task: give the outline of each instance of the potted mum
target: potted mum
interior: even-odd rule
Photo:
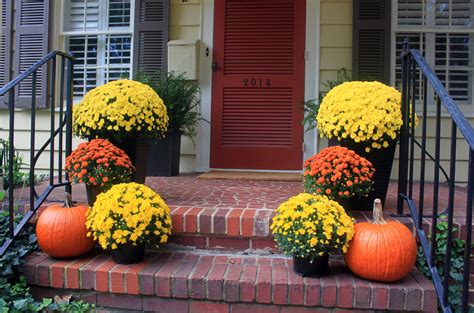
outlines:
[[[153,244],[157,246],[166,243],[171,233],[171,221],[169,208],[160,196],[147,186],[135,183],[124,183],[115,185],[106,192],[99,195],[94,205],[87,214],[86,225],[89,230],[88,235],[94,237],[103,249],[110,249],[115,262],[121,264],[128,264],[137,263],[144,260],[145,244]]]
[[[124,79],[110,82],[88,92],[79,104],[74,106],[73,115],[73,130],[74,134],[84,139],[105,138],[124,150],[129,156],[136,169],[134,180],[141,183],[145,180],[150,139],[163,137],[167,130],[168,124],[168,117],[166,107],[160,97],[151,87],[136,81]]]
[[[372,188],[373,184],[372,177],[374,174],[374,170],[370,161],[360,156],[353,151],[345,147],[337,146],[332,146],[322,150],[304,162],[304,174],[303,172],[305,190],[307,193],[318,194],[323,194],[332,199],[337,201],[346,209],[352,209],[354,201],[358,198],[366,197]]]
[[[94,139],[93,141],[81,143],[66,159],[65,169],[73,183],[85,183],[88,201],[89,206],[93,205],[98,194],[109,189],[115,184],[125,182],[130,182],[133,176],[134,168],[129,157],[125,153],[125,152],[114,145],[106,139]]]
[[[354,235],[354,222],[346,213],[343,207],[336,202],[323,195],[314,195],[306,193],[302,193],[280,204],[270,227],[278,246],[283,253],[293,257],[294,271],[301,276],[322,276],[327,270],[329,253],[346,253],[350,241]]]
[[[376,171],[373,177],[374,188],[365,201],[360,204],[366,209],[370,209],[374,198],[379,198],[385,201],[396,145],[396,141],[403,122],[401,110],[401,94],[395,88],[376,82],[353,81],[346,82],[331,89],[324,98],[319,108],[317,119],[317,127],[321,136],[328,137],[330,145],[339,145],[348,147],[371,162]]]

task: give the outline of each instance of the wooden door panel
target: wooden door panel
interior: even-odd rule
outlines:
[[[303,130],[301,123],[303,117],[304,83],[305,1],[291,0],[257,0],[253,1],[228,0],[215,2],[214,43],[213,60],[217,65],[213,75],[212,115],[211,138],[211,168],[284,169],[301,169]]]

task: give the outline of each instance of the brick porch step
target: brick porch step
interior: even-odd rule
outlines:
[[[367,312],[374,310],[414,311],[435,312],[437,303],[434,287],[422,274],[415,270],[407,277],[398,283],[386,284],[365,281],[351,274],[345,266],[342,260],[336,256],[330,260],[330,274],[322,278],[301,278],[292,271],[292,260],[280,255],[247,255],[243,253],[224,251],[169,249],[164,251],[148,252],[144,262],[133,265],[116,265],[108,255],[99,254],[68,260],[56,260],[37,252],[27,257],[25,268],[28,283],[37,297],[59,294],[74,294],[86,301],[108,308],[116,308],[139,311],[176,312],[244,312],[252,309],[258,312],[312,312],[318,310],[329,312],[335,310],[360,310]]]

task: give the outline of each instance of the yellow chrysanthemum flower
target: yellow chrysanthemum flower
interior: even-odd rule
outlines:
[[[108,191],[99,195],[93,207],[89,209],[87,216],[86,225],[89,230],[88,236],[93,236],[104,249],[110,248],[115,250],[119,244],[123,244],[128,242],[135,243],[150,243],[159,244],[166,243],[171,232],[171,226],[170,209],[159,195],[145,185],[134,183],[123,183],[114,186]]]
[[[401,96],[399,91],[394,88],[379,82],[352,81],[344,83],[335,87],[328,92],[321,103],[317,117],[317,127],[321,136],[325,136],[329,138],[335,137],[340,141],[350,138],[355,142],[365,144],[368,151],[373,148],[378,149],[388,146],[388,140],[392,140],[396,138],[400,129],[403,124],[401,109]],[[417,118],[415,117],[415,126],[417,123]]]
[[[302,193],[287,200],[279,206],[270,228],[280,248],[285,254],[305,258],[313,258],[324,253],[338,253],[346,251],[350,241],[354,235],[354,222],[352,218],[348,216],[342,206],[325,196]]]
[[[151,87],[139,82],[125,79],[110,82],[106,84],[93,89],[86,94],[80,103],[74,106],[73,113],[73,130],[74,134],[82,138],[90,139],[93,138],[106,138],[119,140],[123,138],[134,138],[138,137],[147,138],[160,138],[167,130],[169,120],[166,107],[157,93]]]

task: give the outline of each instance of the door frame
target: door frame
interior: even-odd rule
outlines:
[[[201,105],[200,112],[203,119],[199,121],[197,130],[196,149],[196,172],[205,172],[210,170],[211,130],[209,122],[211,122],[212,90],[212,59],[214,20],[214,0],[201,0],[201,19],[199,63],[199,75],[201,90]],[[306,53],[305,76],[305,84],[304,88],[305,100],[315,99],[319,93],[320,75],[320,0],[306,0],[306,32],[305,45]],[[318,149],[318,138],[317,129],[304,133],[304,141],[305,149],[302,162],[307,158],[313,155]]]

